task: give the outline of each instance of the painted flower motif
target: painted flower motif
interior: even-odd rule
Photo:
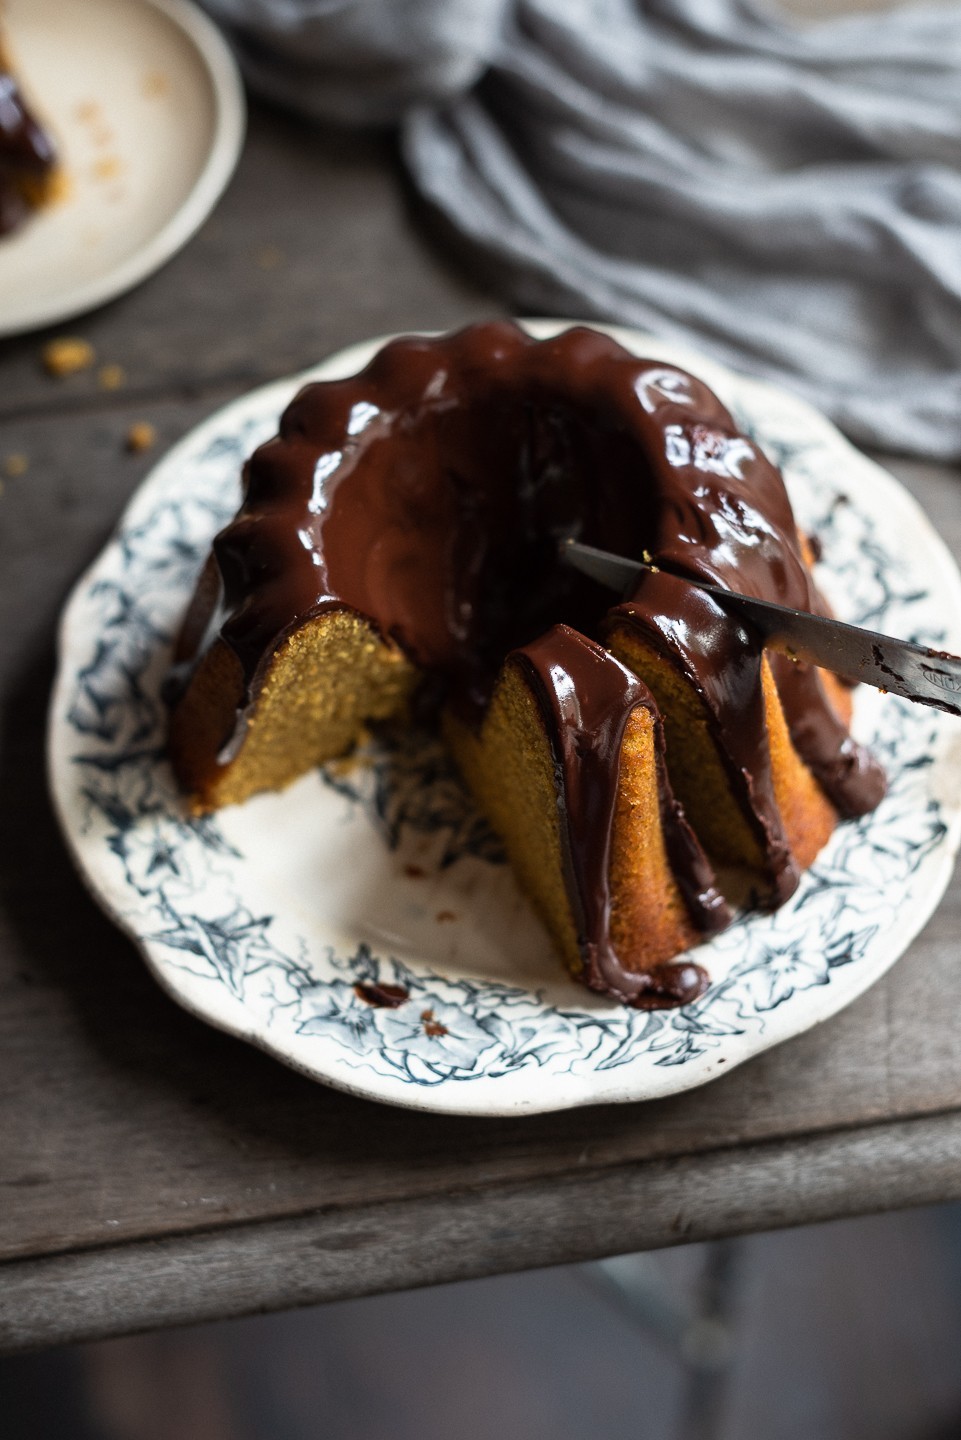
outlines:
[[[763,1013],[770,1011],[787,1001],[796,993],[829,983],[830,969],[826,956],[820,951],[804,950],[799,941],[780,952],[773,950],[766,954],[762,963],[757,965],[743,976],[752,1006],[757,1011]]]
[[[242,859],[240,852],[227,840],[215,816],[207,814],[198,816],[193,815],[178,817],[175,824],[181,843],[200,843],[210,856],[221,856]]]
[[[594,1057],[595,1068],[600,1071],[616,1069],[634,1060],[638,1055],[651,1051],[660,1033],[669,1036],[663,1043],[674,1044],[678,1037],[672,1026],[661,1012],[632,1012],[627,1019],[627,1023],[622,1027],[608,1027],[605,1038],[608,1043],[598,1050]]]
[[[117,832],[111,837],[110,845],[124,865],[129,883],[144,896],[152,892],[165,892],[169,899],[176,895],[188,900],[195,888],[197,880],[194,868],[191,864],[191,848],[178,843],[170,827],[158,820],[143,820]]]
[[[273,916],[254,917],[245,907],[239,905],[229,914],[208,918],[197,913],[185,913],[168,905],[166,895],[160,893],[169,920],[168,929],[154,933],[146,938],[192,957],[185,965],[192,973],[218,979],[236,996],[242,998],[247,982],[272,964],[293,962],[279,952],[269,939],[268,932],[273,922]]]
[[[400,1051],[406,1056],[414,1056],[431,1066],[470,1071],[474,1070],[481,1054],[492,1046],[492,1036],[461,1007],[429,998],[416,999],[395,1010],[376,1010],[375,1022],[386,1050]]]
[[[505,863],[503,846],[474,804],[456,772],[446,749],[433,737],[420,731],[385,731],[371,745],[366,757],[368,763],[345,774],[327,766],[320,770],[324,784],[362,807],[392,851],[400,847],[406,832],[439,837],[443,843],[438,859],[439,869],[445,869],[467,855],[493,863]]]
[[[77,755],[74,762],[83,772],[82,792],[92,806],[119,828],[126,829],[145,816],[163,816],[173,832],[177,827],[177,822],[170,814],[172,789],[159,751],[155,746],[121,752],[119,757],[106,756],[99,752]]]
[[[365,1056],[377,1052],[381,1047],[381,1040],[374,1023],[375,1010],[357,999],[353,985],[339,980],[305,987],[300,994],[300,1014],[309,1009],[308,1018],[295,1021],[295,1028],[299,1034],[323,1036],[334,1039],[355,1054]]]
[[[530,1062],[542,1066],[559,1056],[577,1054],[581,1048],[581,1040],[575,1025],[560,1013],[540,1009],[528,1015],[515,1018],[508,1009],[504,1014],[490,1013],[479,1019],[481,1027],[490,1034],[500,1047],[499,1053],[491,1059],[487,1067],[490,1072],[506,1073]]]
[[[191,588],[208,547],[210,532],[221,524],[222,507],[214,508],[198,496],[190,496],[186,500],[161,504],[143,521],[124,532],[120,542],[128,565],[137,569],[146,587],[165,590],[170,601],[179,600],[184,591]]]
[[[116,581],[97,581],[90,592],[99,602],[100,613],[94,650],[89,662],[78,671],[76,692],[68,717],[78,732],[118,746],[142,745],[157,728],[161,712],[158,696],[144,685],[144,678],[159,649],[168,639],[142,601]]]
[[[710,1047],[704,1043],[700,1043],[690,1034],[679,1034],[674,1036],[674,1042],[672,1046],[660,1053],[654,1063],[659,1067],[667,1067],[684,1064],[704,1053]],[[656,1053],[652,1046],[652,1053]]]
[[[276,431],[276,415],[272,413],[270,417],[251,416],[229,431],[214,436],[194,463],[198,465],[199,473],[196,478],[201,484],[212,473],[218,477],[222,490],[224,480],[232,480],[236,483],[236,463],[244,461],[255,446],[270,438]],[[236,508],[235,502],[228,511],[228,518]]]
[[[883,927],[877,911],[868,906],[866,918],[867,922],[859,927],[856,922],[856,917],[849,913],[846,917],[838,912],[833,926],[829,923],[827,927],[828,936],[824,952],[829,969],[834,970],[862,959]]]

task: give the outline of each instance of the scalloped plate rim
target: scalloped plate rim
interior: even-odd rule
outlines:
[[[947,830],[938,847],[938,864],[929,866],[924,896],[916,899],[910,923],[898,933],[884,958],[847,969],[821,992],[806,991],[799,997],[804,1015],[794,1012],[785,1026],[786,1006],[771,1010],[765,1033],[752,1035],[742,1054],[717,1054],[700,1066],[673,1067],[657,1074],[662,1083],[639,1092],[620,1072],[545,1075],[540,1069],[525,1072],[544,1093],[476,1104],[474,1085],[452,1081],[402,1087],[371,1071],[361,1080],[343,1065],[317,1065],[294,1053],[288,1038],[280,1040],[236,1018],[234,996],[226,1013],[215,1001],[201,1003],[153,952],[152,946],[103,891],[73,824],[58,778],[57,719],[68,680],[73,623],[87,589],[105,556],[174,471],[179,459],[197,448],[208,434],[222,430],[252,406],[276,398],[278,407],[308,380],[352,371],[392,336],[388,334],[348,346],[296,375],[268,382],[230,401],[202,421],[163,455],[133,493],[105,546],[75,584],[60,619],[57,647],[57,670],[48,723],[48,778],[55,809],[76,868],[93,899],[134,943],[163,990],[192,1015],[260,1049],[301,1074],[358,1097],[425,1112],[496,1117],[522,1113],[533,1114],[603,1103],[634,1103],[697,1088],[767,1050],[824,1022],[845,1008],[874,984],[900,957],[930,918],[949,883],[961,836],[961,788],[946,807]],[[880,478],[884,499],[896,503],[930,553],[940,584],[952,589],[961,614],[961,575],[949,550],[918,503],[891,474],[855,449],[827,419],[806,402],[776,386],[737,373],[699,354],[694,348],[666,342],[627,327],[575,320],[525,319],[520,323],[540,337],[583,323],[667,356],[710,379],[712,374],[789,404],[799,416]],[[954,751],[955,770],[961,782],[961,753]]]

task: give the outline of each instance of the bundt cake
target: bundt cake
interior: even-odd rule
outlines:
[[[34,118],[25,102],[0,36],[0,236],[12,232],[23,222],[31,211],[44,203],[52,193],[56,168],[55,150],[50,138]]]
[[[595,989],[641,1007],[683,1004],[704,989],[704,971],[678,956],[731,917],[708,859],[749,869],[758,903],[775,906],[788,896],[839,818],[873,809],[885,790],[882,771],[846,732],[850,698],[839,681],[764,651],[758,638],[681,578],[687,573],[801,609],[823,610],[781,477],[704,384],[670,364],[636,358],[606,335],[579,327],[538,342],[512,323],[497,321],[445,337],[392,340],[356,377],[307,385],[282,414],[279,435],[258,449],[245,467],[243,506],[215,541],[176,645],[170,753],[176,774],[198,811],[235,803],[351,750],[363,724],[404,713],[416,690],[438,695],[444,735],[472,792],[505,842],[509,858],[573,973]],[[568,537],[659,565],[625,602],[559,562],[559,546]]]

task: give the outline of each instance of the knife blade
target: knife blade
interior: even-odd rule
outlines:
[[[961,657],[835,620],[802,612],[777,603],[746,596],[692,576],[670,570],[671,575],[712,596],[722,608],[745,620],[764,637],[765,644],[795,660],[826,668],[851,683],[861,682],[961,717]],[[645,573],[657,573],[666,567],[625,557],[572,540],[564,540],[559,548],[562,561],[626,597]]]

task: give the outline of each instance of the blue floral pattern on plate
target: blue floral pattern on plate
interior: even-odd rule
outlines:
[[[601,1101],[641,1099],[687,1088],[832,1014],[884,972],[923,924],[946,885],[958,839],[957,738],[946,716],[872,693],[858,695],[859,728],[889,770],[890,792],[877,813],[840,827],[789,903],[774,915],[747,915],[697,953],[714,978],[704,997],[679,1011],[644,1013],[609,1004],[564,980],[514,889],[496,838],[474,810],[438,743],[414,734],[371,742],[356,765],[329,767],[281,796],[213,816],[187,816],[163,755],[165,714],[160,694],[177,625],[212,536],[237,508],[239,467],[253,446],[269,436],[295,381],[258,390],[211,418],[164,459],[142,487],[105,552],[78,585],[65,617],[50,740],[52,786],[65,831],[95,895],[137,941],[158,978],[185,1006],[322,1080],[392,1103],[475,1113],[533,1111]],[[902,489],[800,402],[669,347],[618,331],[627,344],[695,367],[728,400],[741,422],[784,468],[800,523],[823,542],[822,582],[844,618],[921,641],[959,647],[943,617],[961,615],[961,580],[936,536]],[[348,870],[393,857],[391,877],[427,875],[437,923],[455,920],[466,899],[476,905],[456,943],[435,952],[403,934],[403,913],[426,914],[414,880],[390,879],[390,897],[402,920],[370,928],[311,902],[311,883],[292,893],[280,879],[284,861],[268,865],[258,825],[271,804],[289,806],[352,848]],[[510,945],[526,924],[527,948],[544,948],[547,968],[510,979]],[[371,353],[368,345],[334,358],[319,373],[350,373]],[[382,986],[403,987],[389,1005],[369,1003]],[[274,827],[271,844],[283,846],[284,827]]]

